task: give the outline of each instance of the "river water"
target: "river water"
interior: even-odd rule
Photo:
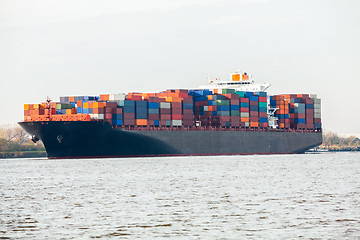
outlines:
[[[360,153],[328,153],[320,154],[253,156],[176,157],[166,158],[82,159],[56,160],[34,159],[16,159],[0,160],[0,239],[89,239],[93,238],[108,239],[275,239],[360,239]]]

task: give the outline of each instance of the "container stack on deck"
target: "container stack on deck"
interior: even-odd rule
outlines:
[[[59,102],[52,102],[48,108],[46,103],[38,104],[24,104],[24,121],[75,121],[106,121],[114,126],[137,127],[190,127],[197,126],[231,128],[259,128],[264,129],[268,128],[267,107],[267,92],[245,92],[232,89],[198,90],[185,90],[178,89],[155,93],[102,94],[98,96],[81,96],[61,97]],[[286,129],[321,129],[320,99],[316,99],[316,95],[298,94],[270,96],[270,107],[278,108],[275,115],[278,119],[279,128]]]
[[[294,129],[321,129],[320,101],[320,99],[317,99],[316,95],[300,94],[288,94],[286,95],[278,95],[270,97],[270,106],[278,109],[275,115],[278,119],[279,127],[287,129],[289,128]]]

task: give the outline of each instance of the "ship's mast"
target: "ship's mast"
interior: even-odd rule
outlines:
[[[47,96],[46,103],[46,108],[48,111],[48,116],[50,122],[51,120],[51,102],[52,100],[48,97],[50,96]]]

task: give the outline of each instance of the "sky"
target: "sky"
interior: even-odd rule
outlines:
[[[114,0],[0,0],[0,124],[13,124],[23,119],[23,103],[42,103],[48,96],[57,102],[60,96],[97,95],[104,93],[137,92],[154,92],[177,88],[197,88],[207,82],[207,77],[227,79],[231,71],[241,70],[253,75],[255,81],[270,83],[269,94],[306,93],[317,94],[322,100],[322,121],[324,130],[346,135],[360,135],[360,1],[356,0],[174,0],[134,0],[130,1]]]

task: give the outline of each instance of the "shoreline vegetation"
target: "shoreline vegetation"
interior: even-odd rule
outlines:
[[[34,143],[30,140],[30,135],[25,132],[22,128],[18,126],[12,127],[4,127],[0,128],[0,158],[29,158],[46,157],[46,152],[44,147],[41,141]]]
[[[319,146],[317,148],[318,151],[340,152],[345,151],[360,151],[360,140],[358,137],[354,136],[346,137],[342,137],[335,133],[331,132],[324,132],[323,135],[323,143]]]
[[[47,156],[45,149],[41,141],[34,143],[30,140],[30,135],[25,132],[22,128],[18,126],[12,127],[4,127],[0,128],[0,158],[42,158]],[[326,151],[330,152],[345,151],[360,151],[360,139],[354,136],[346,137],[341,137],[337,134],[332,132],[323,132],[323,143],[313,151],[319,151],[317,152]]]

